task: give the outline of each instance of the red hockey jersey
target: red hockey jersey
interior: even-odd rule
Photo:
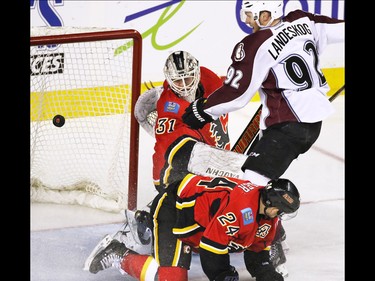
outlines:
[[[164,89],[157,103],[157,109],[158,115],[155,127],[155,136],[156,140],[154,148],[153,161],[153,179],[156,187],[160,186],[165,187],[170,183],[176,180],[180,180],[188,173],[187,168],[191,150],[196,141],[200,141],[219,148],[226,149],[230,149],[229,137],[227,128],[228,124],[228,114],[222,116],[213,122],[206,124],[201,130],[193,130],[183,123],[182,116],[189,104],[190,103],[176,96],[169,87],[168,83],[164,81]],[[222,85],[222,80],[214,73],[210,70],[201,66],[200,69],[201,73],[200,86],[204,91],[203,96],[207,97],[216,89]]]
[[[184,242],[196,248],[200,247],[208,251],[218,254],[226,254],[230,252],[240,252],[246,249],[259,252],[270,246],[275,235],[278,218],[268,219],[264,216],[258,214],[260,193],[259,191],[262,186],[257,186],[246,180],[234,178],[222,177],[212,178],[188,174],[180,184],[177,191],[176,209],[178,210],[177,221],[173,233]]]

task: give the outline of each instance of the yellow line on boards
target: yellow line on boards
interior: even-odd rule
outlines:
[[[121,114],[126,112],[130,112],[131,100],[131,90],[129,85],[119,85],[115,86],[106,86],[78,89],[73,89],[42,92],[30,92],[31,121],[51,120],[55,115],[59,114],[67,118]],[[345,84],[345,68],[327,68],[322,70],[331,89],[327,96],[330,96]],[[142,94],[148,89],[142,82],[141,89]],[[156,87],[161,86],[163,81],[151,83]],[[251,101],[260,101],[259,96],[257,93]],[[150,81],[144,81],[150,86]],[[345,92],[343,90],[342,96]]]

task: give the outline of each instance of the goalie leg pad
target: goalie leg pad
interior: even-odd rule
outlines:
[[[242,165],[246,161],[247,157],[246,155],[237,153],[232,151],[220,149],[201,142],[197,142],[192,149],[190,159],[188,165],[188,171],[195,174],[203,176],[209,176],[214,177],[223,176],[238,178],[243,178],[244,173],[241,169]]]

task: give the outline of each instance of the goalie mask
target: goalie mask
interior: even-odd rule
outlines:
[[[254,0],[252,1],[244,1],[242,2],[242,6],[240,12],[241,21],[245,22],[246,24],[246,16],[247,18],[246,12],[252,12],[254,20],[259,26],[260,27],[266,27],[270,25],[273,21],[274,20],[283,16],[283,2],[282,0],[274,1],[271,0],[267,1],[268,0],[260,1]],[[269,22],[265,26],[260,24],[259,19],[260,13],[263,11],[267,11],[271,13],[271,18]]]
[[[189,53],[184,51],[174,51],[167,59],[163,71],[166,79],[172,91],[180,97],[189,102],[194,101],[199,82],[200,82],[200,69],[198,60],[193,56]]]
[[[283,220],[289,219],[295,217],[300,206],[300,196],[299,192],[294,184],[290,180],[280,178],[275,180],[271,180],[264,188],[260,190],[263,202],[266,207],[275,207],[279,209],[278,216]]]

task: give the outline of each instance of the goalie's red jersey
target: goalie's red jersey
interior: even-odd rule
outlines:
[[[205,125],[206,126],[199,130],[190,129],[182,120],[182,116],[190,103],[178,97],[172,91],[166,81],[164,81],[163,90],[157,103],[157,111],[158,115],[155,126],[155,142],[153,158],[153,179],[156,187],[160,186],[164,187],[173,181],[182,179],[188,173],[187,166],[193,144],[198,141],[223,149],[230,149],[229,135],[227,130],[228,122],[228,115],[226,114],[214,121]],[[200,91],[203,91],[203,96],[208,97],[211,93],[222,85],[222,79],[210,70],[201,66],[200,69],[201,74],[200,83]]]
[[[177,192],[176,208],[178,213],[177,218],[177,222],[172,232],[183,241],[196,248],[199,247],[211,252],[218,254],[226,254],[229,252],[238,252],[248,249],[257,252],[261,251],[270,246],[275,235],[276,227],[279,219],[277,217],[270,219],[258,214],[259,210],[260,189],[265,187],[255,185],[246,180],[224,177],[207,177],[190,174],[186,176],[179,186]]]

